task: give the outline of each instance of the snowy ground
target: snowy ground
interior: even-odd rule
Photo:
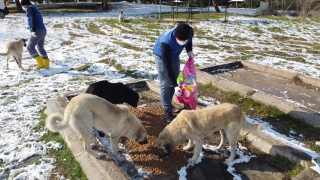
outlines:
[[[0,76],[1,76],[0,87],[1,91],[0,98],[0,179],[46,179],[52,169],[52,159],[46,157],[47,148],[59,148],[59,144],[52,142],[46,144],[38,141],[46,131],[37,133],[32,130],[38,123],[39,111],[45,107],[47,100],[58,96],[62,93],[88,87],[88,83],[104,79],[114,82],[125,82],[134,78],[119,73],[119,65],[123,69],[134,71],[134,76],[149,79],[154,78],[156,74],[155,65],[153,61],[152,48],[155,39],[159,33],[173,26],[163,24],[151,31],[145,24],[134,24],[130,22],[112,25],[104,23],[104,19],[116,19],[118,12],[114,11],[100,13],[76,14],[50,14],[43,17],[48,31],[45,46],[49,56],[52,61],[50,70],[42,69],[38,71],[31,70],[35,65],[35,61],[30,58],[26,50],[24,50],[22,66],[27,70],[21,71],[12,59],[9,64],[9,70],[5,69],[5,58],[1,57]],[[320,38],[319,22],[309,19],[307,24],[293,18],[283,21],[245,16],[228,16],[229,23],[222,23],[222,19],[216,19],[202,22],[192,26],[199,31],[194,38],[194,51],[196,55],[195,62],[199,65],[216,64],[223,63],[229,60],[246,60],[319,78],[320,74],[320,60],[319,56]],[[19,14],[9,14],[5,19],[1,20],[0,37],[0,51],[4,52],[5,43],[18,37],[28,38],[30,34],[28,29],[25,15]],[[298,141],[273,131],[270,125],[264,123],[265,133],[307,153],[311,155],[317,164],[313,168],[320,173],[319,164],[319,155],[305,147]],[[137,18],[153,15],[156,8],[154,5],[127,4],[126,9],[122,9],[126,18]],[[18,166],[22,161],[39,154],[40,160],[36,163],[25,166]],[[126,31],[120,37],[113,37],[110,31],[114,25]],[[99,27],[104,33],[97,34],[89,32],[88,27],[92,23]],[[229,13],[238,13],[253,14],[255,11],[244,9],[228,9]],[[83,72],[72,69],[89,64],[93,64]],[[118,43],[122,42],[139,48],[139,50],[134,50]],[[187,59],[186,53],[181,53],[181,60]],[[114,61],[111,63],[96,63],[102,60]],[[162,6],[162,11],[171,11],[169,7]],[[236,161],[246,161],[245,157]],[[183,166],[180,175],[183,179]],[[248,118],[246,119],[251,122],[255,121]],[[233,175],[238,179],[238,175]]]

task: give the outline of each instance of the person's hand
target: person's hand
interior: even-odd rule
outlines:
[[[191,51],[189,51],[188,54],[188,56],[192,58],[193,60],[195,56],[193,52]]]
[[[177,96],[181,96],[182,95],[182,91],[180,87],[178,86],[176,86],[175,89],[175,95]]]
[[[37,37],[36,32],[32,32],[31,35],[32,37],[36,38]]]

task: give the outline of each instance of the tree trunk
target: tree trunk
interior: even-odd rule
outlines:
[[[23,10],[19,0],[15,0],[16,5],[18,12],[23,12]]]
[[[102,0],[102,4],[103,8],[102,6],[103,10],[107,10],[108,8],[107,0]]]
[[[212,0],[213,5],[216,11],[217,12],[221,12],[216,2],[216,0]],[[209,4],[209,6],[210,6],[210,5]]]

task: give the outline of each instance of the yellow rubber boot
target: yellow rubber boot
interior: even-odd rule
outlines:
[[[43,63],[46,69],[49,69],[50,60],[45,58],[44,60],[43,58]]]
[[[35,66],[33,70],[38,70],[44,67],[45,66],[43,62],[43,60],[41,56],[38,56],[34,58],[36,60],[37,64],[36,68]]]

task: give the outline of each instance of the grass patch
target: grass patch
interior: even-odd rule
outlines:
[[[202,30],[197,28],[198,27],[193,27],[194,35],[196,35],[197,38],[207,38],[207,36],[205,36],[206,32]]]
[[[213,44],[197,44],[196,46],[199,48],[209,50],[219,50],[220,49],[219,46],[217,46]]]
[[[74,42],[70,40],[67,41],[64,41],[59,45],[64,46],[68,46],[72,44]]]
[[[305,58],[304,58],[300,56],[296,56],[298,57],[287,57],[286,60],[288,60],[298,62],[306,63],[306,62]]]
[[[59,134],[60,133],[53,133],[49,131],[48,133],[44,135],[41,139],[41,141],[48,142],[52,141],[59,142],[62,146],[62,148],[58,150],[50,149],[48,155],[48,157],[54,158],[56,161],[54,162],[54,166],[56,167],[53,171],[50,179],[55,179],[55,174],[53,173],[59,172],[59,174],[64,176],[67,180],[68,179],[87,180],[87,178],[82,170],[82,169],[80,165],[75,158],[73,154],[66,144],[63,139]],[[40,121],[36,127],[34,127],[34,131],[38,132],[45,131],[45,124],[46,114],[45,116],[44,111],[43,109],[40,113]]]
[[[260,34],[264,32],[258,28],[260,27],[255,26],[257,27],[254,27],[250,28],[250,31],[256,33]]]
[[[291,37],[283,36],[274,34],[272,35],[274,39],[281,42],[282,41],[288,41],[292,39]]]
[[[92,64],[93,63],[88,63],[84,65],[79,67],[73,68],[71,69],[73,70],[84,71],[89,68]]]
[[[119,41],[114,41],[114,45],[115,44],[122,46],[124,48],[130,49],[136,51],[141,51],[142,53],[143,49],[143,48],[138,47],[133,44],[129,44],[125,42]]]
[[[74,38],[77,37],[81,38],[85,36],[71,32],[69,32],[69,35]]]
[[[63,28],[64,25],[62,24],[56,24],[52,27],[55,28]]]
[[[290,57],[291,55],[285,52],[281,51],[267,51],[267,50],[263,52],[266,54],[275,56]]]
[[[245,60],[249,60],[256,55],[250,54],[246,55],[236,56],[231,56],[226,59],[228,61],[234,61]]]
[[[95,24],[91,22],[88,27],[88,31],[93,34],[100,34],[105,35],[105,32],[101,31],[99,26],[98,26]]]
[[[107,64],[111,66],[114,66],[116,63],[116,61],[111,58],[108,58],[101,60],[96,63],[102,63]]]
[[[268,31],[273,32],[277,32],[281,33],[284,32],[281,28],[277,27],[273,26],[275,27],[272,27],[268,28]]]
[[[112,48],[108,48],[106,49],[105,49],[104,53],[101,54],[101,57],[108,55],[110,53],[115,53],[116,51],[116,49]]]

